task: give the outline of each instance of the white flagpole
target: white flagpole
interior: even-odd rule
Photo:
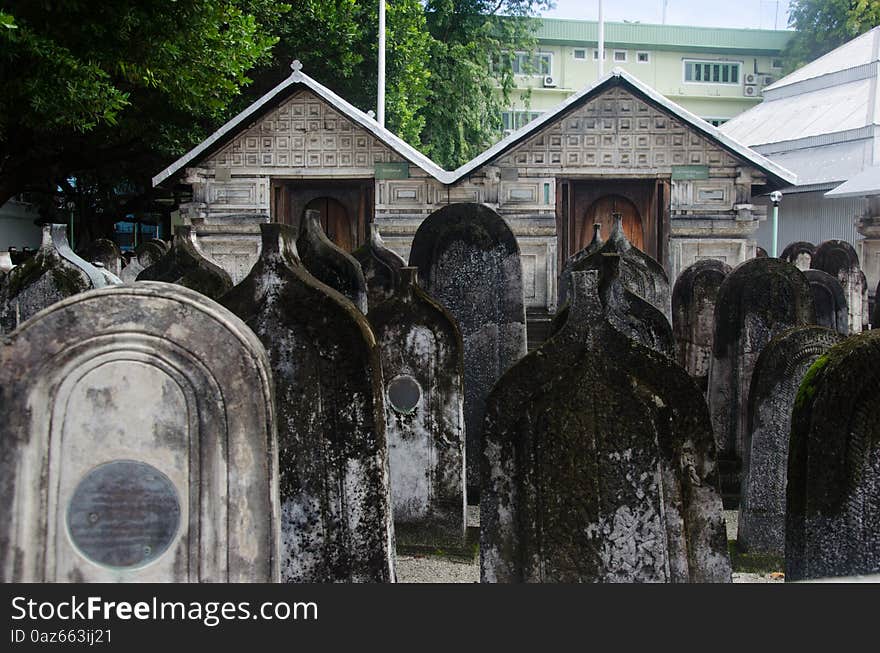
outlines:
[[[385,0],[379,0],[378,53],[378,79],[377,102],[377,122],[384,127],[385,119],[385,47],[386,25],[386,13]]]
[[[602,0],[598,0],[598,77],[601,78],[604,74],[604,64],[605,44],[604,31],[603,8],[603,4]]]

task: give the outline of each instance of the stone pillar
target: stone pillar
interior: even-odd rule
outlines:
[[[857,230],[864,238],[857,243],[857,249],[862,268],[867,278],[867,283],[872,303],[876,299],[872,296],[880,281],[880,195],[868,198],[868,207],[866,213],[856,221]]]

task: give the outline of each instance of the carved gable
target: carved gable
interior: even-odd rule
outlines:
[[[618,169],[637,171],[669,171],[672,165],[707,165],[713,167],[729,167],[739,165],[736,160],[712,141],[667,113],[652,106],[621,87],[614,87],[574,110],[565,114],[499,158],[496,164],[504,167],[535,168],[553,170],[579,168],[603,170]]]
[[[398,155],[371,134],[341,114],[326,102],[309,91],[300,90],[245,131],[240,132],[231,142],[205,162],[205,167],[266,168],[301,168],[351,170],[363,170],[363,174],[371,177],[375,163],[403,161]]]

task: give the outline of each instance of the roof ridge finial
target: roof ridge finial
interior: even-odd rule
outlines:
[[[294,73],[295,74],[302,74],[301,71],[303,66],[299,59],[294,59],[290,66]]]

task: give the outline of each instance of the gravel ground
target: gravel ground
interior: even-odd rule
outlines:
[[[397,567],[398,581],[406,583],[479,583],[479,562],[475,560],[469,563],[451,560],[443,557],[403,555],[397,557]],[[774,583],[783,582],[783,579],[771,578],[769,574],[733,573],[733,583]],[[738,511],[725,511],[728,539],[736,539]],[[479,527],[479,511],[477,506],[468,506],[468,527]]]

